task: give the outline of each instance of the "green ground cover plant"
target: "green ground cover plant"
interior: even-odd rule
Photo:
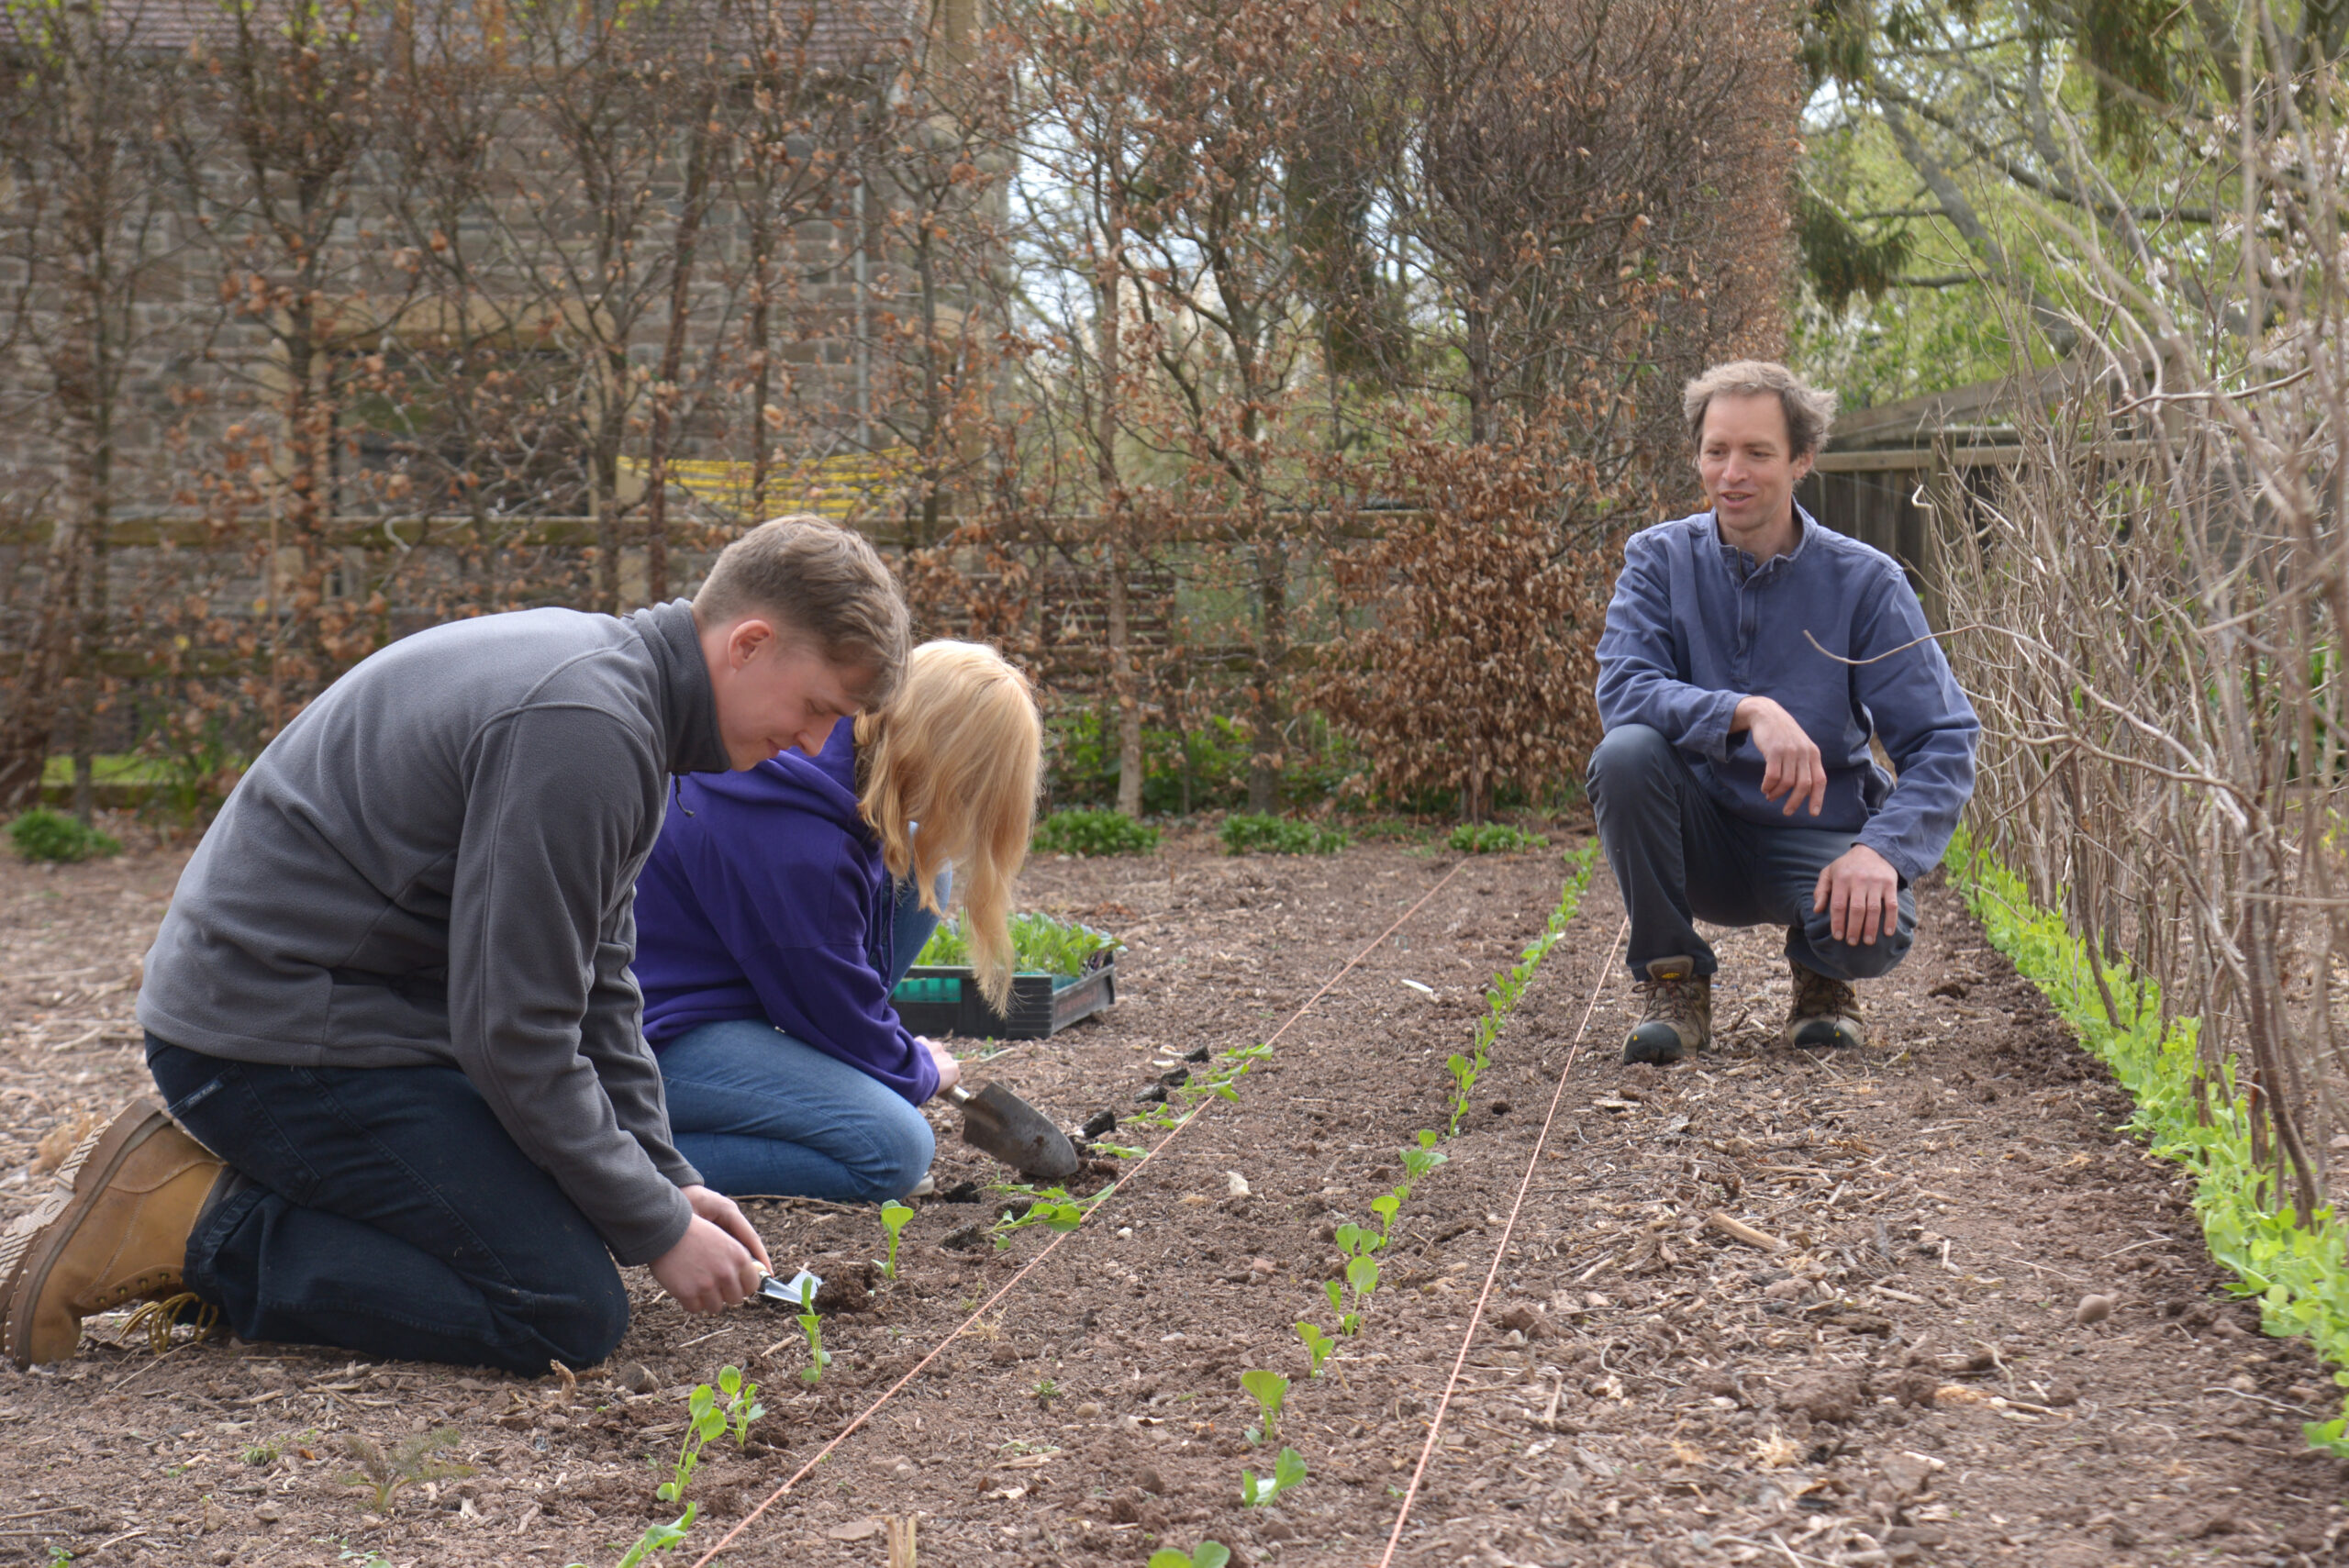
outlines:
[[[26,860],[57,862],[73,862],[119,854],[123,845],[108,834],[83,824],[72,816],[44,807],[36,807],[20,814],[8,824],[8,835],[18,854]]]
[[[1154,853],[1160,844],[1161,829],[1110,809],[1077,807],[1054,811],[1039,823],[1031,844],[1037,852],[1100,856]]]
[[[1344,830],[1299,819],[1258,813],[1234,813],[1225,818],[1219,836],[1228,854],[1236,855],[1253,852],[1289,854],[1332,854],[1344,849],[1351,840]]]
[[[1034,911],[1013,916],[1010,920],[1015,968],[1021,973],[1070,976],[1082,974],[1093,954],[1105,950],[1114,952],[1123,946],[1118,939],[1089,928]],[[968,940],[958,915],[941,922],[916,958],[917,966],[955,967],[970,965],[972,959]]]
[[[2124,962],[2104,962],[2100,990],[2085,945],[2056,914],[2033,904],[2021,879],[1960,832],[1944,862],[1992,943],[2044,994],[2088,1050],[2110,1068],[2136,1105],[2130,1125],[2155,1153],[2184,1165],[2196,1180],[2195,1204],[2210,1256],[2235,1276],[2231,1291],[2259,1303],[2264,1330],[2276,1337],[2305,1336],[2343,1385],[2349,1385],[2349,1230],[2331,1205],[2296,1218],[2272,1168],[2254,1158],[2247,1096],[2236,1084],[2232,1057],[2212,1075],[2199,1071],[2197,1018],[2164,1018],[2159,987]],[[2302,1428],[2312,1448],[2349,1458],[2349,1409],[2343,1415]]]

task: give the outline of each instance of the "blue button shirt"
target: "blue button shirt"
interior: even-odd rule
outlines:
[[[1760,563],[1720,538],[1709,511],[1643,529],[1630,539],[1598,650],[1597,705],[1606,729],[1636,723],[1655,728],[1685,753],[1703,787],[1731,815],[1761,825],[1850,830],[1911,881],[1940,862],[1973,789],[1979,722],[1925,621],[1920,603],[1896,562],[1871,547],[1821,527],[1797,507],[1798,536],[1794,551]],[[1830,778],[1820,816],[1799,806],[1792,817],[1760,791],[1765,762],[1747,734],[1730,731],[1736,706],[1745,695],[1769,696],[1787,710],[1819,747]],[[1898,787],[1870,758],[1869,736],[1878,736],[1898,773]]]

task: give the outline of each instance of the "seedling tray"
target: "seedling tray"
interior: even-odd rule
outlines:
[[[905,1027],[913,1033],[927,1035],[959,1034],[982,1038],[1041,1039],[1114,1005],[1116,977],[1113,953],[1097,952],[1084,973],[1075,976],[1015,973],[1006,1013],[998,1013],[987,1004],[969,966],[913,966],[893,993],[893,1003]]]

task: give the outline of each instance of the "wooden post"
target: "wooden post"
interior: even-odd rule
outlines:
[[[887,1568],[917,1568],[916,1541],[917,1516],[888,1516],[886,1521],[888,1558]]]

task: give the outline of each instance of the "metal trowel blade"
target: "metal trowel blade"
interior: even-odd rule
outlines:
[[[1031,1106],[998,1084],[990,1083],[965,1096],[955,1096],[963,1115],[963,1140],[1032,1178],[1048,1181],[1063,1180],[1080,1169],[1080,1160],[1066,1135]]]

